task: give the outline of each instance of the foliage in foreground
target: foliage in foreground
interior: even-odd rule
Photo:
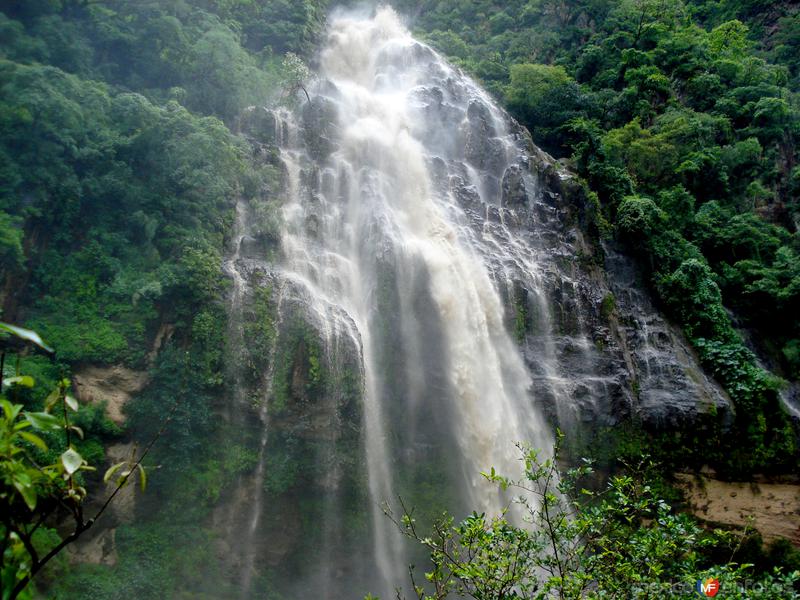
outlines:
[[[780,569],[756,575],[751,565],[736,559],[745,535],[719,530],[705,530],[689,515],[675,513],[648,483],[648,460],[610,478],[604,490],[597,492],[582,487],[593,472],[589,460],[563,474],[558,473],[558,443],[554,457],[545,457],[536,450],[520,446],[524,465],[524,478],[515,481],[491,471],[483,475],[513,497],[504,513],[496,517],[473,513],[458,524],[447,514],[436,522],[430,535],[420,531],[412,511],[404,506],[398,520],[387,508],[387,512],[405,535],[429,552],[430,564],[424,583],[409,567],[414,599],[439,600],[455,597],[494,600],[605,598],[684,598],[693,596],[699,581],[717,580],[725,598],[782,599],[799,598],[800,572],[783,573]],[[723,552],[730,559],[719,563],[710,557]]]
[[[145,469],[141,462],[152,444],[137,459],[134,452],[128,460],[115,464],[106,472],[105,481],[115,478],[116,487],[91,519],[84,516],[84,504],[88,494],[83,477],[84,472],[96,470],[81,454],[77,445],[86,435],[78,424],[79,402],[68,393],[71,384],[68,378],[61,379],[45,400],[41,411],[27,411],[22,404],[12,403],[4,396],[5,386],[15,392],[17,387],[32,388],[35,384],[33,377],[18,374],[4,378],[6,351],[3,347],[0,362],[0,535],[0,582],[2,586],[2,600],[12,600],[26,596],[28,584],[46,565],[93,525],[133,474],[137,472],[143,490],[146,484]],[[3,346],[11,335],[14,343],[29,344],[47,352],[52,352],[35,332],[0,322]],[[59,514],[66,514],[72,522],[70,534],[62,537],[46,526]],[[53,447],[64,447],[63,451],[55,451]]]

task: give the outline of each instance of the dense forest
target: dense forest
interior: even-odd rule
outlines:
[[[110,421],[104,404],[82,403],[73,418],[84,436],[72,440],[61,430],[41,433],[48,450],[34,450],[40,463],[52,464],[72,445],[90,465],[105,466],[109,445],[159,438],[153,450],[155,469],[136,520],[116,530],[117,565],[74,565],[59,555],[38,578],[47,598],[217,598],[233,594],[216,559],[208,516],[241,474],[252,470],[256,459],[242,432],[218,419],[218,405],[228,383],[227,302],[230,285],[221,268],[230,240],[238,197],[260,207],[262,243],[277,249],[280,173],[241,132],[245,108],[255,105],[296,107],[307,97],[297,87],[307,62],[313,68],[330,3],[323,0],[9,0],[0,5],[0,252],[2,319],[36,331],[57,354],[28,353],[14,366],[12,347],[5,370],[32,376],[36,385],[13,385],[5,396],[29,410],[40,410],[63,379],[88,366],[118,366],[147,375],[147,385],[127,408],[125,423]],[[652,453],[663,466],[656,481],[672,468],[710,464],[721,472],[744,478],[757,474],[797,475],[798,427],[783,404],[797,402],[800,373],[800,189],[800,11],[796,3],[755,0],[397,0],[393,3],[414,33],[478,81],[532,134],[533,141],[581,177],[592,205],[591,235],[619,246],[636,259],[662,310],[684,331],[708,372],[722,385],[736,407],[736,422],[725,432],[713,421],[691,431],[639,432],[612,441],[603,455]],[[768,557],[754,546],[749,557],[764,572],[775,565],[797,568],[799,559],[781,545]],[[4,561],[3,592],[24,568],[16,558]],[[45,548],[59,538],[56,525],[36,531],[33,543]],[[254,308],[252,327],[271,328],[270,318]],[[3,554],[24,551],[10,543],[7,526]],[[98,476],[86,474],[87,488],[100,485]]]

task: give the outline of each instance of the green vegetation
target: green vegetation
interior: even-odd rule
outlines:
[[[596,223],[610,222],[613,235],[639,259],[661,304],[686,332],[709,371],[721,382],[737,405],[737,421],[729,443],[717,438],[698,450],[722,468],[732,471],[791,470],[796,466],[796,434],[777,399],[781,381],[760,368],[735,327],[749,328],[760,351],[769,356],[783,378],[798,379],[800,362],[800,270],[798,136],[800,132],[800,84],[796,46],[800,11],[790,2],[679,0],[521,0],[499,3],[488,0],[454,2],[401,0],[397,4],[417,16],[415,25],[431,43],[482,81],[531,132],[535,142],[553,154],[568,157],[599,200]]]
[[[142,462],[153,443],[138,457],[135,449],[128,459],[111,466],[106,472],[104,481],[114,480],[117,486],[89,519],[83,514],[88,494],[85,475],[97,468],[89,461],[103,459],[103,450],[96,437],[103,429],[96,427],[96,411],[87,419],[86,410],[82,412],[79,402],[67,392],[72,384],[68,379],[60,379],[36,411],[24,410],[25,405],[13,403],[0,392],[0,506],[3,515],[0,521],[0,580],[3,600],[29,597],[28,584],[49,562],[56,560],[63,565],[60,554],[69,545],[90,529],[131,477],[138,476],[143,491],[146,485],[146,472]],[[36,382],[32,376],[17,373],[7,378],[4,370],[8,342],[22,342],[32,348],[52,353],[37,333],[0,322],[0,342],[2,349],[0,388],[7,388],[15,399],[19,397],[18,388],[35,388]],[[71,521],[69,534],[61,535],[49,527],[48,518],[61,509],[66,511]]]
[[[259,223],[258,239],[268,250],[275,242],[276,204],[269,196],[277,184],[277,169],[254,158],[249,142],[237,133],[239,116],[246,106],[289,100],[303,64],[300,59],[312,51],[324,17],[324,1],[110,0],[7,1],[0,9],[0,260],[3,318],[35,328],[59,352],[53,362],[30,356],[21,358],[21,370],[37,378],[37,388],[15,391],[28,411],[39,411],[46,389],[86,365],[119,365],[148,372],[150,384],[129,409],[125,435],[140,440],[151,439],[174,410],[152,458],[161,467],[150,474],[151,497],[160,499],[158,511],[149,510],[147,497],[136,507],[136,524],[116,528],[117,566],[94,565],[64,571],[64,565],[51,565],[44,574],[52,598],[120,597],[163,598],[175,589],[225,595],[228,583],[214,563],[208,515],[237,477],[254,469],[256,441],[220,420],[219,406],[225,397],[226,281],[220,267],[233,221],[237,196],[249,201]],[[105,460],[103,448],[124,433],[103,417],[103,405],[81,406],[75,420],[85,429],[86,441],[74,440],[76,450],[98,467]],[[269,298],[254,307],[253,339],[269,345]],[[64,452],[63,443],[45,438],[51,452]]]
[[[675,513],[648,482],[653,465],[646,458],[610,478],[607,484],[598,490],[587,489],[591,484],[592,467],[589,461],[562,474],[558,467],[558,445],[554,458],[543,457],[538,451],[521,447],[525,470],[523,480],[511,480],[492,471],[483,475],[511,498],[506,514],[493,518],[475,512],[459,523],[445,513],[428,533],[419,526],[413,510],[404,504],[398,517],[387,511],[403,533],[429,553],[429,563],[423,578],[410,568],[413,597],[422,600],[440,600],[457,597],[485,600],[505,598],[512,600],[556,598],[561,599],[600,598],[685,598],[695,596],[698,581],[716,580],[725,598],[787,599],[800,597],[797,591],[800,571],[784,572],[765,563],[756,571],[748,560],[746,534],[704,529],[688,515]],[[784,562],[783,549],[775,548],[775,557]]]
[[[610,292],[604,296],[601,302],[601,308],[600,306],[601,316],[605,319],[609,319],[616,309],[616,303],[615,296]]]
[[[219,265],[237,193],[254,193],[264,181],[276,179],[269,167],[252,163],[247,145],[227,127],[245,106],[279,97],[284,76],[281,52],[306,38],[320,23],[320,5],[293,3],[283,32],[274,32],[274,50],[251,38],[271,16],[270,8],[249,3],[110,2],[12,2],[0,15],[4,41],[0,56],[0,154],[3,166],[0,175],[0,257],[8,281],[21,283],[17,294],[5,298],[6,317],[21,316],[60,350],[59,358],[68,363],[124,363],[141,366],[160,322],[175,324],[182,342],[190,337],[193,316],[220,298],[223,283]]]

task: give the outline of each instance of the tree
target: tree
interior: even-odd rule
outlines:
[[[646,242],[659,228],[663,227],[668,217],[651,199],[634,196],[630,196],[625,198],[618,208],[616,228],[621,236],[634,244]]]
[[[0,211],[0,267],[4,271],[13,271],[19,269],[22,265],[24,261],[24,253],[22,247],[23,232],[19,226],[19,220],[9,215],[5,211]]]
[[[191,76],[186,84],[189,95],[189,106],[211,114],[219,115],[226,120],[232,119],[245,107],[254,103],[266,101],[270,91],[270,82],[264,72],[257,67],[253,58],[241,47],[236,35],[226,27],[219,26],[207,31],[192,47],[192,60],[188,67]]]
[[[616,21],[624,28],[628,29],[634,35],[629,46],[636,47],[647,30],[658,23],[672,25],[683,15],[685,9],[682,0],[624,0],[618,4],[616,10],[612,12],[611,19]]]
[[[747,38],[748,28],[740,21],[734,20],[722,24],[712,30],[709,36],[709,49],[714,57],[724,59],[740,60],[744,58],[750,48],[750,43]]]
[[[288,94],[293,94],[300,90],[303,91],[309,103],[311,103],[311,99],[305,87],[305,82],[310,78],[310,70],[303,60],[298,56],[292,52],[287,52],[282,63]]]
[[[578,110],[580,98],[580,88],[563,67],[538,64],[521,64],[510,67],[510,83],[506,91],[506,95],[510,109],[530,128],[536,141],[550,151],[560,150],[560,139],[561,135],[558,131],[559,126],[578,116]]]

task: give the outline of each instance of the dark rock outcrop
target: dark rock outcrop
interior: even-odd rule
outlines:
[[[336,148],[337,126],[337,110],[336,103],[332,100],[323,96],[315,96],[312,102],[305,103],[302,108],[303,134],[309,155],[321,164]]]
[[[247,108],[243,111],[238,120],[238,130],[252,140],[260,144],[267,145],[273,145],[279,143],[279,133],[278,122],[275,116],[274,112],[264,107],[256,106]]]
[[[504,177],[501,204],[514,209],[517,218],[504,220],[513,225],[515,233],[526,238],[536,258],[542,265],[547,298],[542,299],[528,293],[529,313],[549,313],[550,329],[555,333],[548,369],[543,368],[541,336],[532,325],[523,337],[526,359],[534,377],[534,390],[546,398],[552,416],[568,429],[570,422],[593,426],[610,426],[628,419],[653,429],[691,428],[703,415],[711,415],[723,425],[732,421],[733,405],[721,387],[705,373],[681,330],[661,315],[646,289],[635,262],[612,245],[602,243],[595,225],[595,208],[584,186],[560,163],[534,145],[526,131],[512,120],[510,126],[528,156],[519,156],[518,168],[510,167]],[[553,377],[562,379],[563,399],[554,398]],[[527,192],[528,204],[521,202],[524,186],[539,193]],[[509,320],[514,318],[515,307],[509,301]],[[564,397],[571,399],[565,410]]]

